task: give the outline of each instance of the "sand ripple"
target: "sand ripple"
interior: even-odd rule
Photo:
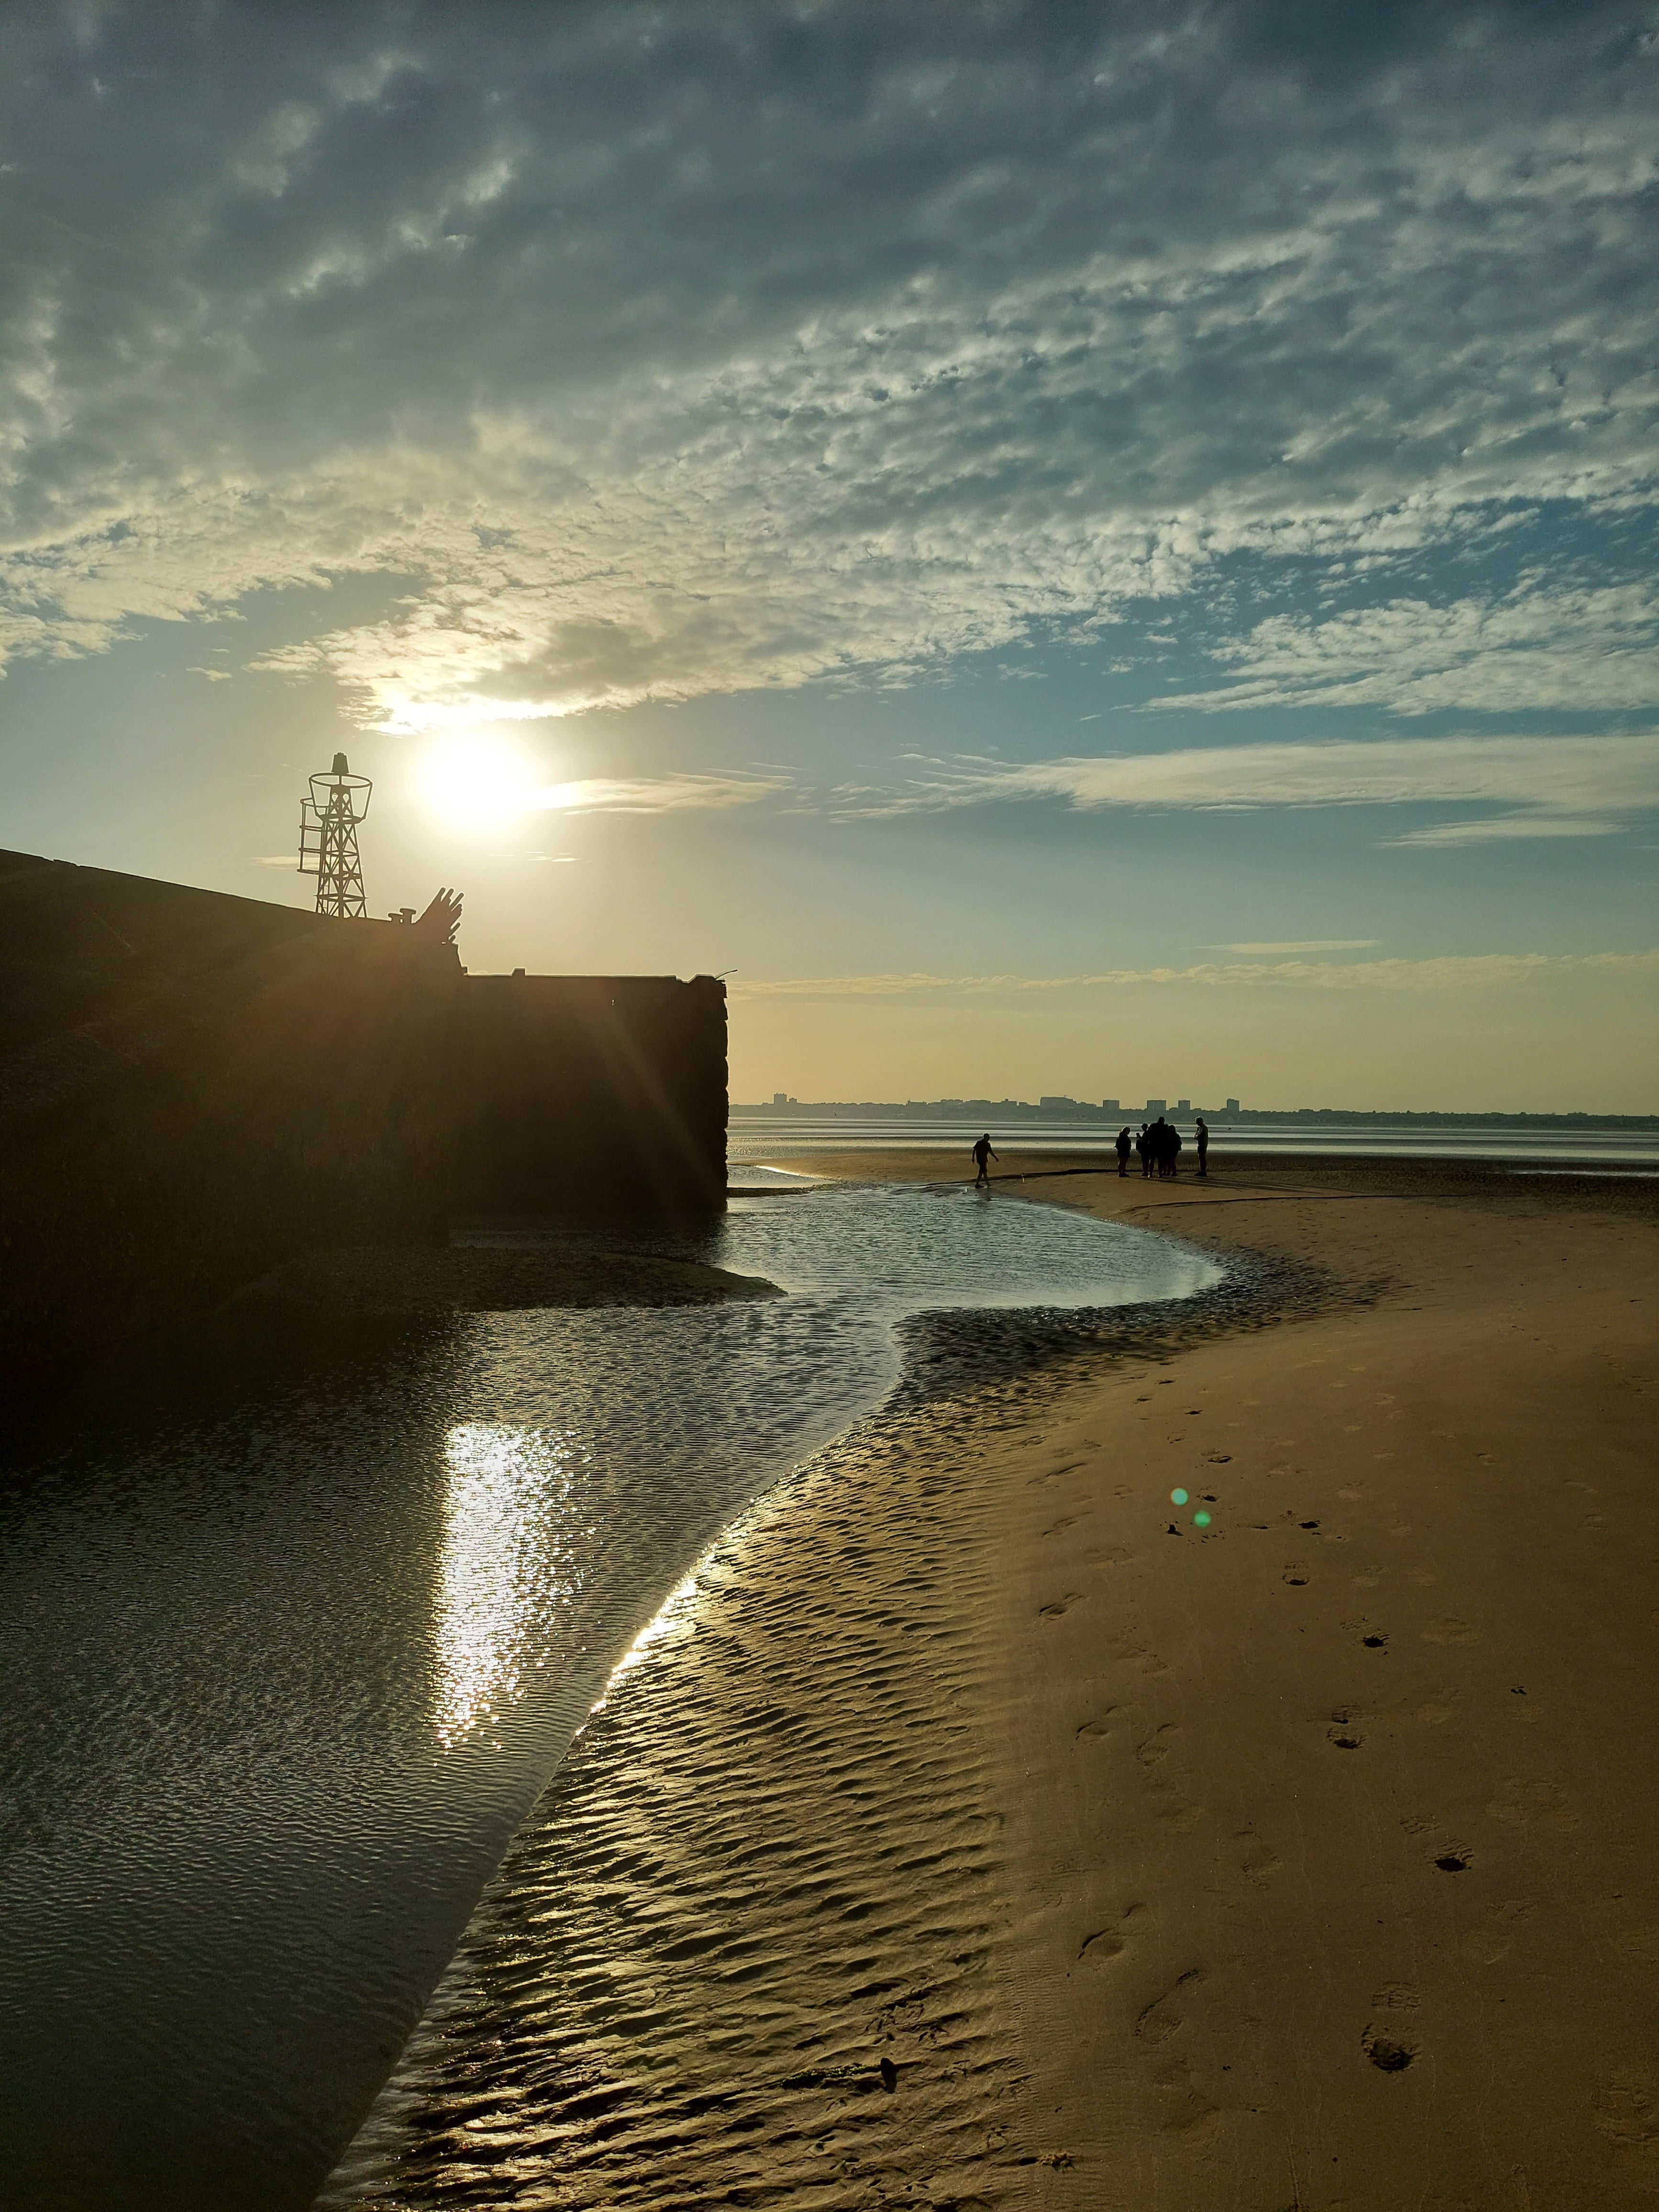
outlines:
[[[320,2203],[327,2208],[460,2204],[566,2207],[866,2204],[905,2187],[939,2204],[999,2204],[1029,2166],[1019,2071],[1005,2011],[993,2006],[996,1954],[1009,1923],[999,1815],[988,1809],[975,1623],[987,1589],[984,1513],[960,1480],[968,1462],[938,1416],[914,1415],[878,1436],[863,1431],[751,1510],[719,1545],[596,1712],[491,1885],[420,2033]],[[902,1542],[872,1546],[867,1516],[876,1499],[906,1530]],[[804,1529],[811,1529],[812,1574],[801,1571]]]

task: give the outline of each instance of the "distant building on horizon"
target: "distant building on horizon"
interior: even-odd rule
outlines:
[[[1228,1097],[1224,1103],[1224,1110],[1231,1114],[1237,1114],[1241,1111],[1240,1101],[1236,1097]]]
[[[1189,1113],[1191,1109],[1191,1102],[1189,1098],[1182,1098],[1177,1100],[1176,1109],[1178,1113]]]
[[[1039,1109],[1049,1110],[1075,1109],[1079,1102],[1066,1095],[1041,1095],[1038,1101]]]
[[[1163,1114],[1166,1109],[1167,1101],[1161,1097],[1150,1097],[1146,1101],[1145,1111],[1150,1117]]]
[[[1115,1116],[1121,1111],[1117,1097],[1103,1098],[1101,1103],[1101,1110],[1105,1114]]]

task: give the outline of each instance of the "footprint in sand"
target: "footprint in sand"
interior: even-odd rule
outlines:
[[[1170,2039],[1184,2024],[1184,2015],[1178,2002],[1182,1991],[1204,1980],[1204,1969],[1195,1966],[1180,1976],[1170,1990],[1146,2007],[1137,2019],[1133,2033],[1146,2043],[1158,2045]]]
[[[1483,1632],[1458,1617],[1446,1616],[1425,1626],[1421,1632],[1422,1640],[1446,1646],[1468,1646],[1483,1640]]]
[[[1367,2027],[1361,2039],[1362,2050],[1373,2065],[1385,2073],[1395,2074],[1403,2072],[1412,2065],[1418,2053],[1414,2044],[1375,2026]]]
[[[1101,1740],[1109,1735],[1113,1725],[1111,1717],[1118,1711],[1119,1707],[1113,1705],[1107,1708],[1105,1713],[1080,1725],[1075,1732],[1078,1739],[1087,1741]]]
[[[1371,2001],[1373,2008],[1408,2014],[1417,2011],[1421,2002],[1420,1994],[1413,1985],[1404,1983],[1395,1983],[1385,1985],[1374,1994]]]
[[[1264,1880],[1279,1868],[1281,1862],[1267,1844],[1250,1827],[1235,1833],[1234,1842],[1239,1848],[1239,1863],[1242,1871],[1255,1881]]]
[[[1151,1767],[1161,1762],[1173,1747],[1170,1740],[1177,1732],[1175,1723],[1166,1723],[1162,1725],[1137,1748],[1136,1757],[1144,1766]]]
[[[1041,1607],[1039,1617],[1053,1619],[1061,1617],[1074,1605],[1084,1601],[1084,1593],[1070,1593]]]
[[[1560,1785],[1550,1780],[1512,1778],[1505,1782],[1498,1796],[1486,1805],[1489,1818],[1515,1825],[1542,1824],[1561,1833],[1572,1833],[1582,1826],[1582,1818]]]
[[[1098,1930],[1085,1938],[1079,1948],[1079,1959],[1097,1967],[1106,1966],[1122,1954],[1127,1947],[1131,1922],[1146,1909],[1138,1903],[1130,1905],[1115,1925]]]
[[[1305,1569],[1297,1565],[1290,1565],[1285,1568],[1282,1578],[1285,1583],[1292,1587],[1306,1587],[1309,1578]]]

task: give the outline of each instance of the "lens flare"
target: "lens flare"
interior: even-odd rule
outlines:
[[[1170,1493],[1170,1499],[1172,1504],[1177,1506],[1183,1506],[1188,1503],[1188,1492],[1183,1488],[1176,1488]]]
[[[1211,1525],[1212,1516],[1208,1511],[1200,1510],[1193,1516],[1194,1525],[1202,1528]]]

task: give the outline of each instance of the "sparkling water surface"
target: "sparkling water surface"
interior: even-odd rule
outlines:
[[[621,1654],[728,1517],[795,1463],[880,1404],[900,1375],[896,1324],[929,1308],[1106,1306],[1189,1294],[1218,1278],[1212,1261],[1170,1239],[1019,1200],[915,1186],[841,1186],[736,1203],[700,1251],[720,1266],[769,1278],[790,1295],[775,1300],[662,1311],[547,1311],[463,1316],[366,1364],[228,1395],[211,1417],[179,1418],[7,1471],[0,1492],[0,1655],[6,1682],[0,1753],[0,1910],[6,1932],[0,2046],[0,2202],[107,2211],[304,2206],[345,2145],[413,2027],[492,1869]]]

